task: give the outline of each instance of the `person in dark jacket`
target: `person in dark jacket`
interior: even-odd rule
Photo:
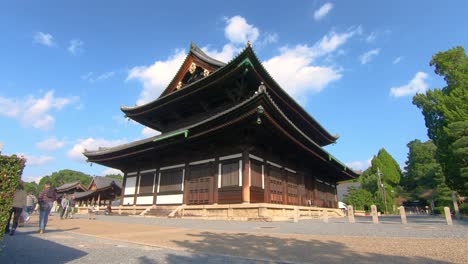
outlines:
[[[53,206],[54,201],[58,200],[57,199],[57,194],[55,188],[52,188],[50,182],[46,182],[43,190],[39,195],[39,199],[38,197],[40,207],[39,209],[40,213],[39,218],[39,233],[44,233],[47,225],[48,219],[48,217]]]

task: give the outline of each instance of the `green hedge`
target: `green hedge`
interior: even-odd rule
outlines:
[[[0,240],[2,240],[4,235],[4,231],[9,215],[9,211],[12,206],[13,197],[15,189],[19,185],[21,177],[26,161],[23,157],[19,157],[15,155],[9,156],[0,155],[0,229]]]

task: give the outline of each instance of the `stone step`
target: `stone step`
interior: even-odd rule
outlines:
[[[148,211],[147,211],[145,215],[152,216],[167,217],[171,212],[177,208],[177,206],[159,206],[161,207],[152,208]]]

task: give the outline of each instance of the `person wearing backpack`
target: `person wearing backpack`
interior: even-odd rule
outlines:
[[[52,188],[50,182],[46,182],[43,190],[39,195],[39,199],[38,197],[40,207],[39,208],[40,213],[39,218],[39,231],[37,231],[41,234],[45,232],[45,229],[47,225],[48,219],[48,217],[52,208],[54,202],[57,198],[57,194],[55,188]]]

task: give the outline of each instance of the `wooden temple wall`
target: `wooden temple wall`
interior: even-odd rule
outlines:
[[[311,168],[298,168],[287,162],[269,155],[253,154],[246,152],[242,152],[199,160],[188,161],[184,160],[175,161],[171,164],[164,164],[160,167],[150,168],[146,166],[139,171],[130,171],[125,174],[122,193],[122,205],[165,205],[188,204],[224,204],[247,203],[267,203],[337,208],[337,203],[335,182],[327,181],[327,175],[323,175]]]

